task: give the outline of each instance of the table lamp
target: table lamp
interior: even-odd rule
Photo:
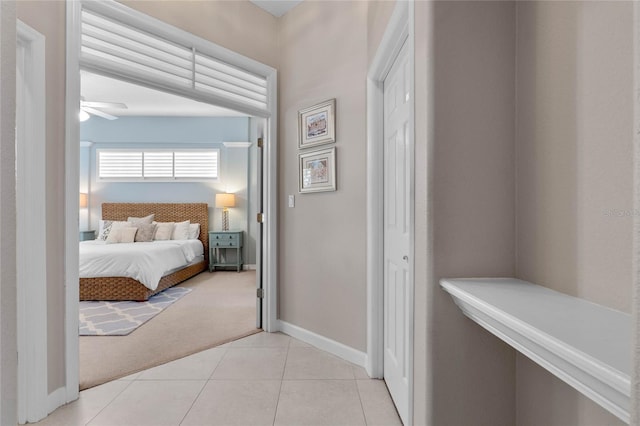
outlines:
[[[87,208],[88,206],[88,194],[86,193],[79,193],[79,208]]]
[[[235,207],[235,195],[231,193],[218,193],[215,198],[215,202],[216,208],[222,208],[222,231],[229,231],[228,207]]]

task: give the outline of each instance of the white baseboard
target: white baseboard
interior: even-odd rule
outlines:
[[[279,330],[283,333],[323,350],[361,367],[365,367],[367,357],[366,353],[320,335],[292,324],[279,320]]]
[[[244,264],[243,266],[243,270],[256,270],[257,268],[256,264]]]
[[[67,399],[67,392],[65,386],[57,389],[53,392],[48,395],[48,399],[47,403],[48,405],[47,409],[47,413],[51,413],[58,408],[64,405],[68,402]]]

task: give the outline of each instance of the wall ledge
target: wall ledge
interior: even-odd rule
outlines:
[[[578,298],[566,295],[535,284],[512,278],[471,278],[467,279],[442,279],[439,284],[451,295],[464,314],[625,422],[629,423],[631,355],[631,315]]]

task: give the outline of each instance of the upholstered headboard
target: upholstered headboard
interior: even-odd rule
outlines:
[[[199,239],[203,243],[205,260],[208,262],[209,255],[208,226],[208,218],[209,216],[207,203],[102,203],[102,216],[103,220],[109,220],[126,221],[128,217],[143,217],[151,214],[155,214],[155,221],[160,222],[179,222],[188,220],[192,223],[200,223],[200,232]]]

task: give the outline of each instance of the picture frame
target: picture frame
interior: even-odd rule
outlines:
[[[301,149],[335,142],[335,111],[336,99],[332,99],[299,111],[298,117],[299,137],[299,148]]]
[[[321,149],[299,153],[299,193],[306,193],[336,191],[337,187],[336,182],[336,147]]]

